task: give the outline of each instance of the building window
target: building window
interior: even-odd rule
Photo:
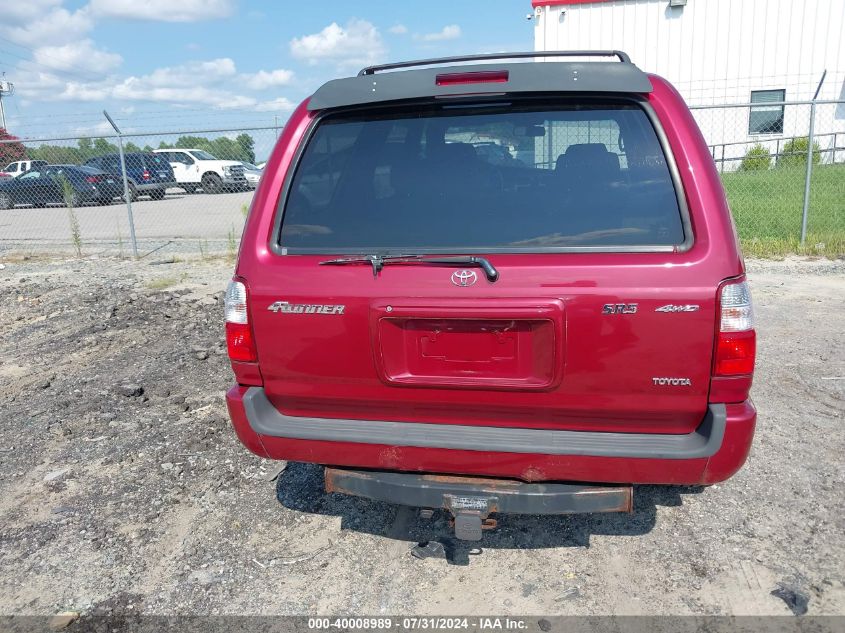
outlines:
[[[750,108],[749,125],[749,135],[772,134],[778,134],[783,133],[784,125],[784,105],[762,105]],[[751,92],[751,103],[767,104],[785,101],[785,90],[764,90]]]

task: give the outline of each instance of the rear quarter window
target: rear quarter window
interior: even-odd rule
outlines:
[[[507,104],[482,108],[433,107],[387,113],[326,116],[316,125],[298,162],[286,195],[280,200],[279,246],[286,252],[540,252],[575,249],[626,249],[671,248],[686,242],[681,207],[664,150],[645,111],[636,104],[595,104],[561,107]]]
[[[144,156],[144,160],[148,168],[163,169],[169,169],[170,167],[169,163],[166,156],[155,154],[149,154]]]

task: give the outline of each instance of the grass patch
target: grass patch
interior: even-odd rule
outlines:
[[[238,243],[234,227],[233,225],[227,235],[227,257],[230,262],[235,262],[237,255]]]
[[[764,257],[784,255],[792,253],[833,257],[845,254],[845,165],[816,165],[813,170],[808,221],[808,235],[806,244],[802,248],[800,241],[805,175],[805,167],[723,173],[722,178],[741,241],[747,255]]]
[[[180,275],[162,277],[148,281],[145,285],[149,290],[163,290],[173,286],[183,281],[187,278],[187,273],[183,273]]]

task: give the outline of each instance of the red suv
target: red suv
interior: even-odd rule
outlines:
[[[226,396],[236,434],[251,451],[263,457],[326,465],[326,490],[452,513],[458,538],[479,539],[494,513],[551,513],[631,511],[633,484],[705,485],[727,479],[745,463],[757,417],[749,397],[755,356],[753,313],[740,250],[720,180],[702,135],[680,95],[663,78],[643,73],[620,51],[542,52],[543,61],[501,62],[539,56],[538,52],[436,59],[364,68],[357,76],[328,82],[295,110],[271,156],[250,210],[234,277],[226,294],[226,335],[236,383]]]

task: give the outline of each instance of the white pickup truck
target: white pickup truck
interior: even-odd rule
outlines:
[[[27,171],[36,167],[42,167],[47,165],[47,162],[42,160],[24,160],[20,161],[15,161],[9,164],[0,171],[14,178],[19,176]]]
[[[250,185],[245,176],[243,166],[240,162],[231,160],[220,160],[202,149],[192,149],[175,148],[152,150],[157,154],[164,155],[172,167],[177,184],[188,193],[193,193],[200,188],[206,193],[213,194],[229,191],[250,189]]]

